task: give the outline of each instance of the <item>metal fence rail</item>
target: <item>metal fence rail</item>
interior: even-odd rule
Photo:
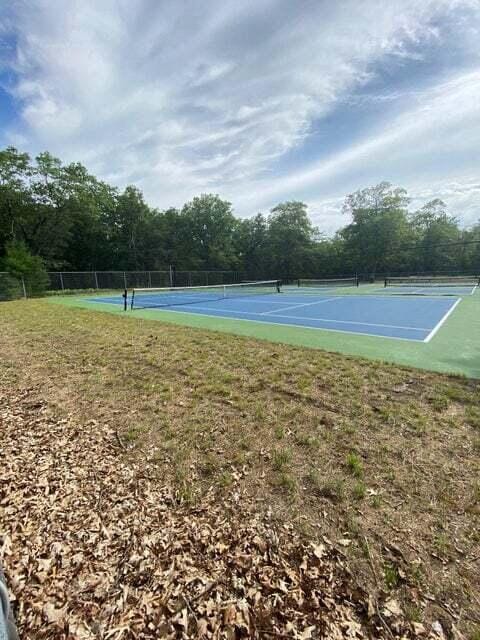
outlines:
[[[6,272],[0,272],[0,301],[11,300],[22,298],[36,297],[40,295],[64,294],[85,292],[121,290],[139,287],[155,287],[192,286],[218,284],[228,284],[242,282],[243,274],[237,271],[215,271],[211,270],[195,271],[177,271],[172,269],[157,271],[100,271],[78,272],[61,271],[57,272],[47,272],[48,279],[41,289],[26,277],[16,277]]]

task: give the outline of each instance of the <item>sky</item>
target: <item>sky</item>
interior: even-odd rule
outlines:
[[[151,207],[179,207],[200,193],[217,193],[233,204],[235,214],[244,218],[269,210],[279,202],[298,199],[306,203],[313,222],[328,236],[349,222],[341,207],[347,194],[385,180],[408,190],[414,210],[433,198],[441,198],[464,227],[480,220],[480,0],[153,0],[19,0],[0,4],[0,147],[11,145],[34,156],[45,149],[67,162],[79,161],[98,177],[122,189],[130,183],[140,187]]]

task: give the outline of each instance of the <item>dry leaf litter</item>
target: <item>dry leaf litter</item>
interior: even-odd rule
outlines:
[[[129,461],[113,427],[93,421],[81,425],[74,417],[56,418],[33,388],[19,391],[0,389],[0,445],[2,458],[0,554],[7,576],[21,638],[101,639],[188,638],[381,638],[442,637],[442,630],[426,632],[421,624],[409,624],[392,603],[374,604],[349,573],[343,554],[327,538],[317,543],[302,540],[290,525],[274,523],[269,513],[263,513],[235,488],[221,500],[212,489],[192,506],[182,505],[169,487],[160,486],[151,469]]]

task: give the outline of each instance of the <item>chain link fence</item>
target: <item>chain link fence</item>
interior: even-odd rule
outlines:
[[[0,272],[0,301],[13,300],[27,297],[26,287],[24,279],[19,279],[6,272]]]
[[[236,271],[177,271],[173,269],[158,271],[104,271],[74,272],[64,271],[47,273],[48,279],[42,291],[29,282],[28,278],[16,277],[6,272],[0,272],[0,301],[13,300],[23,298],[36,297],[40,295],[62,295],[94,292],[99,291],[119,291],[134,288],[213,285],[214,284],[231,284],[241,282],[243,278],[243,273]]]

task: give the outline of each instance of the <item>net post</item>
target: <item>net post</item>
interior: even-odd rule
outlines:
[[[280,281],[277,281],[276,286],[277,293],[281,293],[281,289],[282,281],[278,280]]]
[[[127,311],[127,306],[128,294],[128,290],[126,289],[124,289],[122,296],[124,299],[124,311]]]
[[[131,310],[135,309],[134,308],[135,289],[132,290],[131,299]]]
[[[384,280],[384,287],[386,288],[388,285],[388,280],[386,277]]]

